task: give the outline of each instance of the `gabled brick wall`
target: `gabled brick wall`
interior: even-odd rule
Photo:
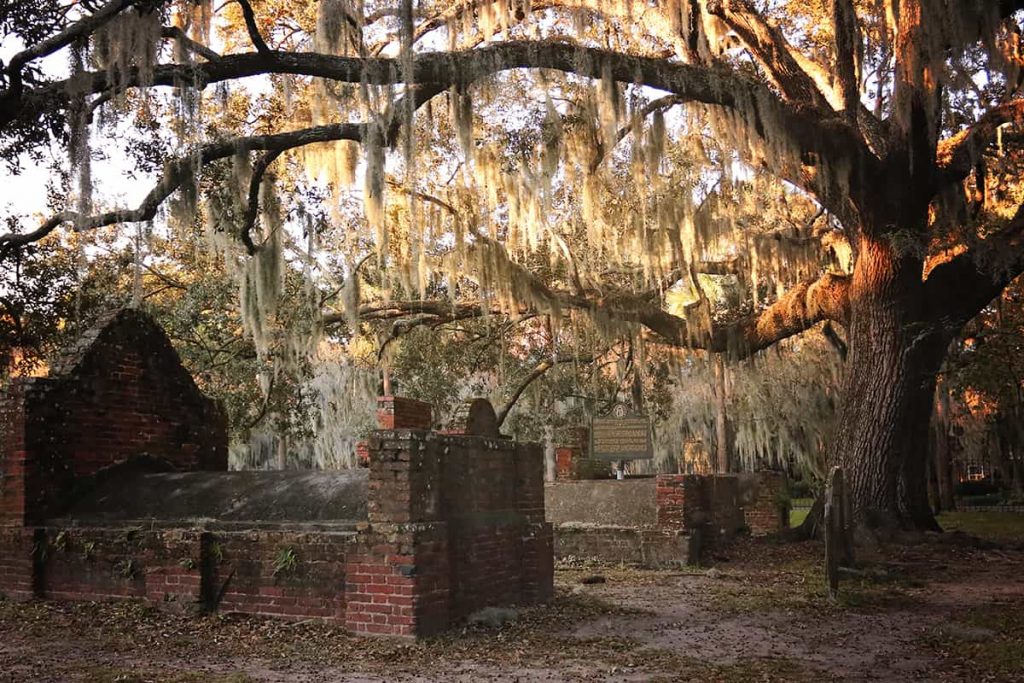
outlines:
[[[16,380],[0,402],[0,427],[3,439],[0,460],[0,525],[35,523],[61,512],[76,479],[142,454],[160,458],[181,470],[225,470],[227,465],[227,434],[225,417],[217,405],[200,392],[162,330],[145,312],[123,309],[87,335],[54,366],[50,377]]]

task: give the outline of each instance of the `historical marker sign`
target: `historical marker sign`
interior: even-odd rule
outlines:
[[[590,457],[597,459],[614,461],[652,458],[653,454],[650,422],[648,416],[632,414],[624,404],[618,404],[613,408],[611,416],[593,419],[591,429],[591,444]]]

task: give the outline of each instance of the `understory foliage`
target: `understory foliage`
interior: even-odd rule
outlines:
[[[36,249],[56,248],[62,226],[74,235],[76,282],[101,257],[100,242],[132,259],[113,299],[158,310],[201,381],[230,399],[239,459],[252,466],[276,453],[319,466],[351,465],[354,442],[372,421],[372,397],[385,387],[434,402],[442,424],[471,395],[489,396],[507,428],[522,437],[563,440],[575,425],[621,401],[656,418],[660,467],[677,469],[691,449],[706,460],[725,437],[736,468],[799,462],[812,477],[824,473],[837,408],[855,385],[844,360],[866,309],[856,286],[867,251],[916,269],[911,285],[939,289],[957,267],[981,277],[963,289],[996,293],[1020,271],[1019,124],[1022,120],[1020,18],[1016,2],[735,0],[418,2],[138,0],[73,5],[15,3],[3,19],[4,38],[19,43],[0,80],[3,155],[11,169],[48,157],[55,188],[43,218],[11,214],[0,247],[2,263],[30,262]],[[921,336],[953,334],[992,299],[979,293],[959,309],[928,318]],[[136,178],[131,202],[109,189],[112,172]],[[32,272],[6,288],[70,277],[54,260],[52,275]],[[49,318],[71,320],[66,301]],[[726,366],[716,378],[714,354],[725,354]],[[905,182],[905,201],[890,193]]]

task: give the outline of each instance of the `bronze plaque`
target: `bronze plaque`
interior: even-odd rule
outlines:
[[[652,458],[653,454],[650,422],[648,416],[631,414],[620,405],[614,408],[610,417],[594,418],[591,427],[591,443],[590,458],[613,461]]]

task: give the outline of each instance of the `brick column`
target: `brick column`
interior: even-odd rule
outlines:
[[[705,486],[706,478],[700,475],[686,474],[659,474],[656,478],[656,505],[658,526],[665,529],[690,531],[698,529],[708,521],[706,488]]]
[[[378,427],[382,430],[407,429],[422,430],[430,430],[432,426],[432,409],[430,404],[416,400],[402,397],[390,396],[384,396],[377,399],[377,409]]]
[[[0,397],[0,526],[24,527],[26,519],[26,505],[25,496],[27,451],[25,421],[25,384],[16,381],[11,387],[9,393]]]
[[[777,533],[788,526],[788,508],[783,499],[787,483],[785,473],[769,471],[758,472],[758,485],[756,498],[753,503],[744,510],[745,523],[753,535],[757,536]]]
[[[62,409],[51,393],[57,382],[47,378],[27,378],[14,381],[0,402],[0,504],[0,526],[22,526],[40,523],[51,513],[51,508],[65,503],[66,492],[71,482],[69,463],[56,449],[64,443],[56,411]]]
[[[544,457],[542,448],[537,444],[517,444],[515,451],[517,499],[519,513],[524,517],[526,524],[522,540],[521,557],[522,562],[520,596],[524,603],[544,602],[553,596],[554,561],[552,525],[545,521],[544,498]]]
[[[412,431],[377,431],[369,441],[369,461],[368,524],[360,529],[360,537],[346,561],[346,626],[355,633],[406,636],[422,636],[439,632],[448,627],[450,619],[448,528],[441,515],[441,447],[428,433]]]

